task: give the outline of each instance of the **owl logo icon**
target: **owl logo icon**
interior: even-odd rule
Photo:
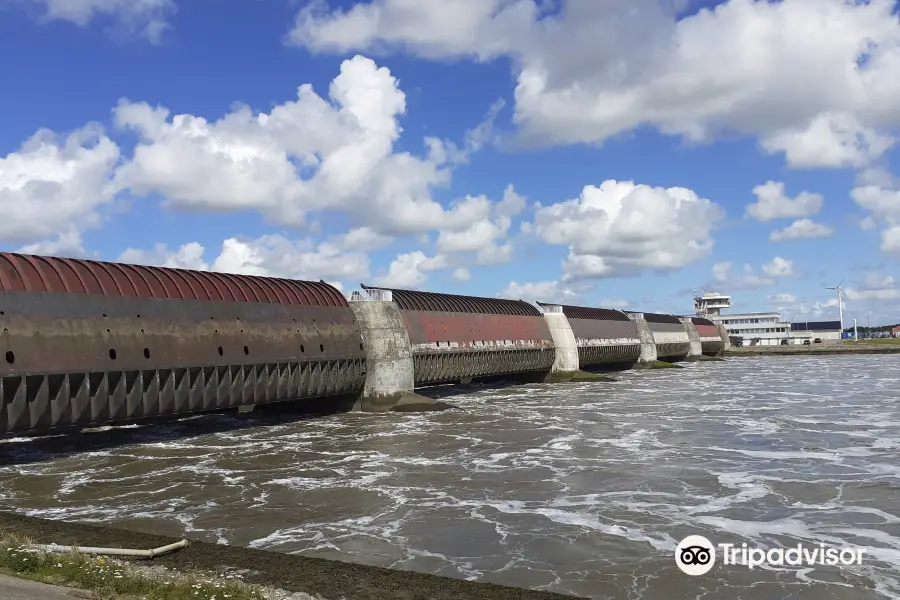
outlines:
[[[680,541],[675,550],[675,556],[676,564],[682,572],[692,576],[703,575],[711,570],[715,562],[715,545],[705,537],[697,535],[690,535]]]

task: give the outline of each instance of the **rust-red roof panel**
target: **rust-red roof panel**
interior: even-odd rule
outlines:
[[[6,253],[0,253],[0,289],[7,291],[26,291],[118,296],[259,302],[289,305],[349,306],[345,297],[335,288],[325,283],[167,268],[96,261]]]

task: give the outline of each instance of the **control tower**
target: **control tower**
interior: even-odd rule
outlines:
[[[720,315],[722,309],[727,309],[731,307],[731,297],[714,292],[705,292],[694,297],[694,307],[696,315],[702,317],[706,317],[710,315]]]

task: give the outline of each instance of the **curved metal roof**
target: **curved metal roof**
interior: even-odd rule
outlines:
[[[691,317],[691,319],[694,324],[705,325],[715,326],[715,323],[708,319],[700,317]]]
[[[681,320],[676,315],[667,314],[643,312],[644,318],[648,323],[659,323],[682,324]],[[631,313],[642,311],[625,311]]]
[[[0,253],[0,290],[73,293],[94,295],[246,302],[265,302],[289,305],[332,306],[349,306],[345,297],[335,288],[323,282],[311,282],[268,277],[253,276],[65,258],[38,256],[14,253]]]
[[[361,285],[362,289],[384,289],[392,292],[393,301],[403,310],[474,313],[502,315],[541,316],[540,311],[532,305],[523,301],[469,296],[384,288]]]
[[[629,321],[629,319],[623,311],[611,309],[565,305],[537,302],[538,306],[560,306],[563,310],[563,312],[567,318],[596,320],[619,321]]]

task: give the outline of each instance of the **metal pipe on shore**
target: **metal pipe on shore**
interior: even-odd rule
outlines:
[[[52,552],[61,553],[74,551],[85,554],[91,554],[153,558],[189,546],[188,540],[182,539],[180,541],[157,548],[147,550],[115,548],[90,547],[68,546],[57,544],[36,544],[28,546],[32,549],[45,552]]]

